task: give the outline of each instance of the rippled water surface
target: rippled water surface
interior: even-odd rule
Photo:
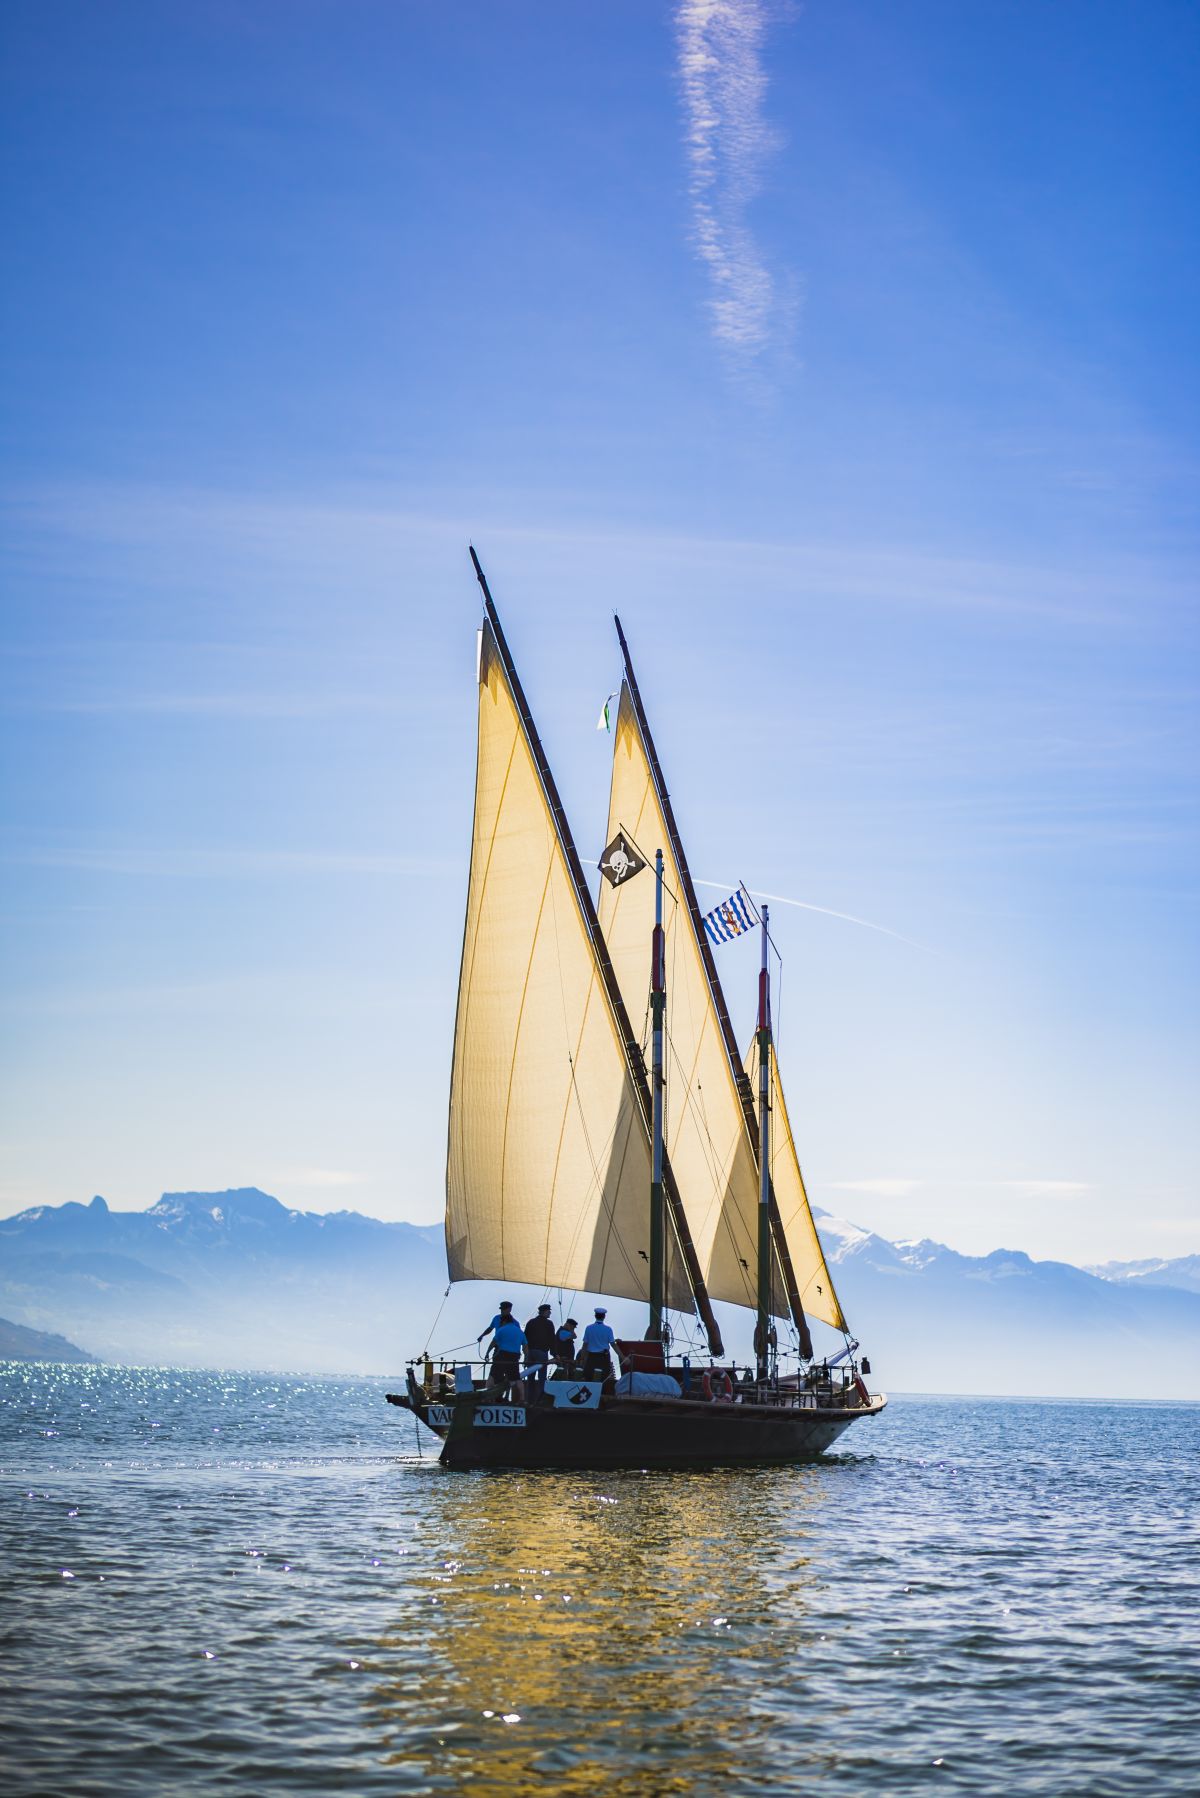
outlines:
[[[1197,1790],[1199,1407],[898,1398],[880,1420],[860,1422],[822,1463],[788,1470],[652,1474],[446,1474],[411,1418],[383,1404],[383,1382],[11,1364],[0,1372],[0,1641],[7,1791],[14,1795],[237,1792],[583,1794],[833,1793],[1156,1794]]]

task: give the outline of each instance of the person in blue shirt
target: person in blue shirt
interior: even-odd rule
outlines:
[[[583,1335],[583,1367],[582,1378],[587,1381],[600,1380],[606,1383],[612,1379],[614,1371],[611,1352],[615,1343],[615,1334],[606,1321],[606,1308],[596,1307],[593,1322],[586,1326]]]
[[[512,1301],[500,1301],[498,1312],[477,1339],[477,1347],[482,1344],[483,1338],[491,1332],[493,1339],[491,1350],[491,1385],[502,1391],[508,1389],[519,1403],[524,1399],[524,1388],[520,1376],[521,1351],[526,1343],[526,1334],[512,1314]]]
[[[514,1321],[512,1317],[513,1304],[511,1300],[505,1300],[499,1301],[498,1312],[477,1338],[477,1347],[482,1345],[484,1337],[493,1332],[504,1323]]]

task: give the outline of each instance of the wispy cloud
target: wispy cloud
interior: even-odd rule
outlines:
[[[715,335],[722,344],[743,355],[755,355],[768,344],[776,308],[775,285],[746,219],[747,208],[760,188],[762,165],[779,141],[762,114],[767,79],[760,56],[768,16],[764,0],[681,0],[676,16],[679,76],[683,101],[694,244],[714,287],[709,306]]]
[[[921,1186],[920,1180],[903,1178],[876,1178],[850,1181],[829,1182],[829,1190],[866,1194],[886,1198],[905,1198]]]
[[[1057,1179],[1024,1179],[1003,1181],[996,1184],[1027,1198],[1066,1201],[1076,1199],[1093,1190],[1090,1183]]]
[[[299,874],[410,876],[414,874],[444,874],[453,869],[452,863],[434,858],[402,856],[392,854],[333,850],[242,849],[196,846],[175,846],[159,848],[115,847],[96,848],[74,847],[19,850],[0,856],[0,864],[81,870],[88,873],[142,877],[195,878],[289,877]]]
[[[283,1021],[311,1030],[315,1022],[395,1018],[401,994],[390,978],[355,976],[344,969],[283,964],[251,971],[208,972],[198,977],[92,987],[75,982],[58,988],[37,985],[6,995],[6,1013],[14,1019],[29,1020],[40,1030],[48,1020],[99,1018],[109,1025],[122,1018],[217,1019],[225,1027],[244,1019],[252,1032],[266,1020],[276,1027]]]
[[[460,564],[466,538],[517,547],[544,568],[574,568],[582,554],[603,562],[602,579],[611,587],[635,567],[640,578],[700,570],[708,581],[758,584],[772,620],[784,606],[790,619],[801,594],[877,609],[1058,619],[1080,630],[1136,629],[1140,638],[1154,617],[1191,621],[1195,583],[1191,565],[1161,555],[1054,557],[1025,563],[1006,553],[989,559],[931,544],[841,538],[768,538],[640,527],[627,522],[603,526],[572,513],[532,522],[511,516],[520,509],[511,494],[477,496],[475,518],[457,517],[431,503],[423,510],[398,510],[377,487],[347,490],[331,499],[299,490],[282,496],[100,482],[22,487],[9,494],[9,537],[21,536],[39,580],[58,578],[61,559],[77,569],[80,545],[192,564],[215,552],[243,570],[262,561],[291,581],[299,571],[342,580],[350,566],[363,578],[393,577],[396,565],[418,553]],[[0,645],[0,653],[30,654],[30,644]]]
[[[380,695],[345,693],[230,692],[188,693],[162,693],[119,695],[102,698],[58,700],[50,709],[86,715],[137,714],[207,718],[260,719],[306,719],[341,713],[399,709],[400,697],[386,699]]]
[[[351,1171],[313,1167],[299,1167],[281,1170],[273,1177],[275,1182],[282,1186],[323,1189],[348,1187],[362,1184],[363,1176]]]
[[[1091,1183],[1053,1178],[1029,1178],[1025,1179],[980,1180],[959,1181],[957,1185],[974,1190],[1005,1191],[1026,1199],[1041,1199],[1053,1202],[1070,1202],[1094,1190]],[[915,1178],[881,1177],[826,1182],[827,1190],[859,1194],[888,1199],[904,1199],[922,1188],[927,1182]]]

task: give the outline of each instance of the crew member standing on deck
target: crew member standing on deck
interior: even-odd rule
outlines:
[[[615,1334],[606,1321],[606,1308],[596,1307],[594,1321],[585,1327],[583,1340],[584,1354],[583,1379],[588,1381],[597,1380],[608,1382],[613,1378],[613,1367],[611,1351],[615,1342]]]
[[[485,1336],[496,1331],[503,1324],[515,1321],[512,1316],[512,1301],[506,1300],[499,1301],[498,1312],[477,1338],[477,1347],[481,1346]]]
[[[555,1340],[555,1329],[551,1316],[552,1307],[548,1302],[539,1306],[537,1315],[525,1324],[526,1345],[524,1355],[526,1374],[531,1390],[531,1396],[543,1396],[549,1359]]]
[[[577,1343],[576,1338],[577,1320],[570,1318],[556,1330],[553,1351],[557,1371],[562,1377],[567,1378],[573,1377],[574,1373]]]
[[[512,1302],[506,1300],[500,1302],[498,1312],[477,1339],[477,1347],[488,1333],[493,1334],[491,1384],[499,1389],[514,1388],[518,1403],[523,1399],[524,1391],[520,1376],[521,1351],[526,1341],[525,1333],[512,1314]]]

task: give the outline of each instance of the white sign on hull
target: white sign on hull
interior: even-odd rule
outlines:
[[[603,1382],[592,1382],[568,1380],[551,1380],[546,1383],[546,1391],[551,1397],[556,1408],[596,1410],[599,1406]]]
[[[476,1427],[525,1427],[526,1421],[525,1407],[501,1404],[485,1404],[477,1407],[474,1414],[474,1423]]]

